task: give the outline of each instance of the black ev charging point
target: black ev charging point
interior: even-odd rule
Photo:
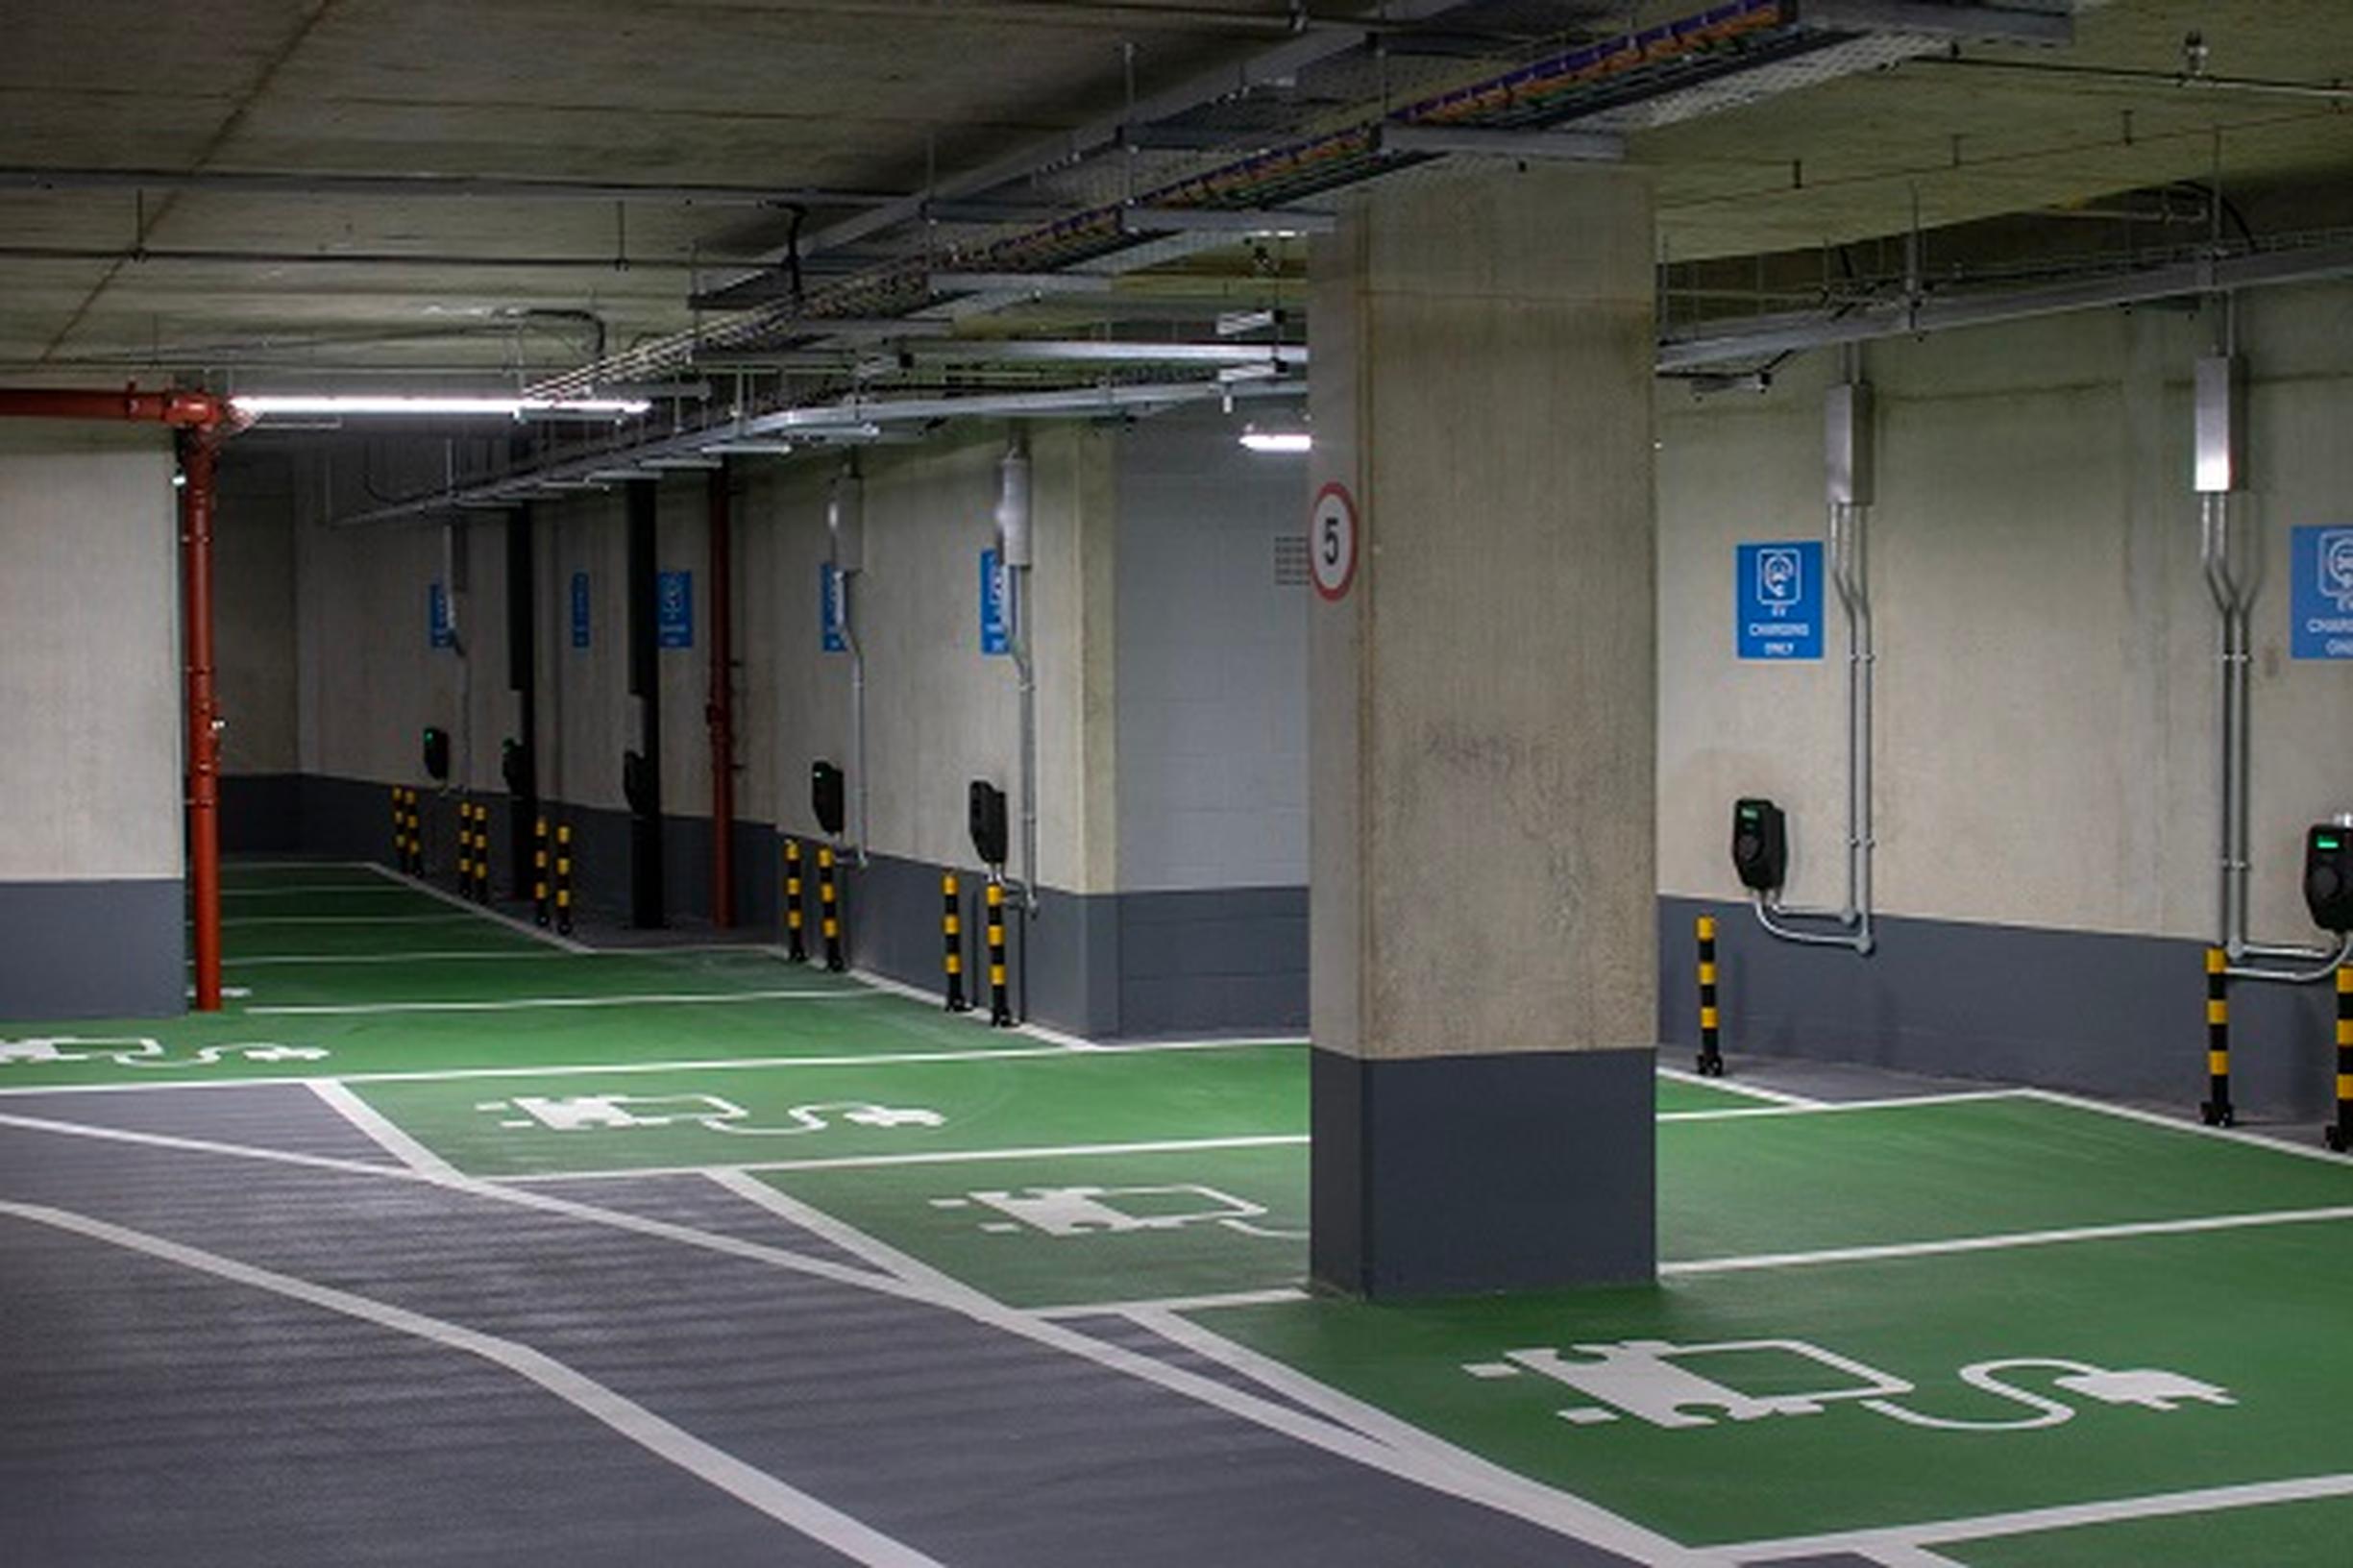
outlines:
[[[984,864],[1000,872],[1007,860],[1009,838],[1006,795],[988,781],[975,779],[970,782],[968,793],[968,830],[975,853]]]
[[[2303,883],[2304,895],[2315,923],[2341,936],[2353,930],[2353,826],[2333,823],[2313,826],[2308,834]]]
[[[451,761],[450,739],[447,730],[437,726],[426,726],[422,733],[422,762],[427,774],[436,782],[446,783],[450,777]]]
[[[509,738],[502,741],[501,762],[502,775],[510,795],[527,800],[535,796],[532,756],[528,747],[517,740]]]
[[[845,778],[841,770],[830,761],[819,760],[813,763],[811,774],[811,803],[813,813],[823,832],[829,836],[838,838],[843,831],[846,819],[846,796]]]
[[[1740,881],[1749,889],[1767,894],[1777,892],[1785,883],[1787,868],[1787,840],[1785,815],[1771,799],[1745,796],[1734,803],[1731,849],[1733,863]]]

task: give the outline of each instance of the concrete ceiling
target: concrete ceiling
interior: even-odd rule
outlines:
[[[17,169],[472,177],[735,189],[723,199],[494,199],[115,187],[0,188],[0,358],[12,372],[231,369],[248,386],[263,362],[374,370],[490,367],[539,374],[691,324],[688,296],[782,254],[792,216],[741,191],[797,192],[813,240],[872,207],[1118,111],[1129,86],[1144,95],[1258,56],[1288,39],[1289,0],[1104,3],[1043,0],[230,0],[203,7],[85,0],[15,7],[0,75],[9,164]],[[1629,155],[1659,172],[1661,256],[1676,260],[1799,249],[1974,220],[2211,176],[2243,192],[2353,186],[2353,104],[2277,91],[2188,86],[2101,73],[2178,70],[2185,33],[2203,32],[2213,76],[2316,86],[2353,77],[2353,32],[2343,0],[2113,0],[2082,10],[2071,49],[1963,47],[1959,60],[1921,60],[1631,136]],[[1440,9],[1422,29],[1381,28],[1378,57],[1350,30],[1351,54],[1218,107],[1230,118],[1272,103],[1288,125],[1488,72],[1573,40],[1699,10],[1699,0],[1493,0]],[[1255,297],[1268,287],[1267,266],[1237,249],[1170,265],[1136,291]],[[1112,155],[1034,181],[1042,197],[1116,196],[1142,155]],[[1314,18],[1399,13],[1395,8],[1316,2]],[[1086,313],[1066,300],[1049,312],[1062,330]]]

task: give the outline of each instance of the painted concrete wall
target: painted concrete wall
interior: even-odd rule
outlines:
[[[1301,541],[1309,500],[1305,458],[1248,453],[1235,440],[1237,421],[1220,413],[1166,415],[1134,427],[1120,441],[1117,615],[1120,881],[1126,890],[1164,891],[1305,885],[1307,879],[1306,584],[1277,582],[1275,561],[1278,541]]]
[[[0,859],[0,1018],[154,1015],[180,1009],[184,983],[181,652],[176,523],[170,435],[159,428],[26,421],[0,423],[0,802],[7,803]]]
[[[1871,523],[1877,643],[1878,903],[1900,915],[2093,932],[2208,939],[2216,921],[2217,706],[2213,614],[2201,574],[2190,450],[2192,362],[2215,340],[2212,315],[2117,311],[1871,347],[1865,371],[1878,390],[1879,502]],[[1659,861],[1664,893],[1727,899],[1739,894],[1728,858],[1729,801],[1743,793],[1774,796],[1793,813],[1793,902],[1836,902],[1843,887],[1844,651],[1834,619],[1824,662],[1799,666],[1742,665],[1733,657],[1732,549],[1735,541],[1820,537],[1824,521],[1821,401],[1829,356],[1799,360],[1765,398],[1661,398]],[[2353,670],[2288,658],[2288,528],[2353,519],[2353,357],[2346,355],[2353,288],[2255,293],[2243,306],[2242,342],[2249,363],[2253,486],[2242,508],[2257,534],[2265,582],[2255,614],[2254,920],[2259,938],[2316,941],[2297,891],[2302,828],[2353,803]]]
[[[294,529],[298,465],[291,453],[230,443],[220,458],[215,556],[217,681],[222,711],[229,723],[222,737],[222,766],[227,775],[285,775],[298,771]]]
[[[179,593],[171,439],[160,428],[13,421],[0,424],[0,719],[9,744],[0,747],[0,801],[7,801],[7,827],[0,834],[0,881],[178,878],[182,873]]]

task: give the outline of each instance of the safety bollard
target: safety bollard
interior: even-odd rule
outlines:
[[[559,935],[569,936],[574,929],[573,867],[572,849],[573,830],[569,822],[557,826],[555,830],[556,846],[554,871],[555,926]]]
[[[2235,1124],[2235,1112],[2230,1099],[2230,1054],[2227,988],[2227,956],[2221,947],[2209,947],[2205,958],[2207,999],[2209,1098],[2200,1105],[2201,1116],[2205,1125],[2226,1127]]]
[[[949,871],[943,875],[945,992],[945,1011],[957,1013],[968,1011],[971,1005],[965,992],[961,932],[960,884],[955,872]]]
[[[477,902],[487,902],[489,897],[487,806],[469,805],[473,825],[471,853],[472,895]]]
[[[405,818],[401,788],[393,785],[389,790],[392,825],[393,865],[398,870],[404,870],[406,866],[405,838]]]
[[[846,969],[836,874],[836,859],[831,845],[821,845],[818,856],[821,929],[825,950],[824,965],[829,971],[841,972]]]
[[[421,800],[417,789],[406,789],[408,874],[418,877],[424,876],[426,865],[424,847]]]
[[[1004,922],[1004,887],[993,875],[986,888],[987,922],[986,930],[991,984],[991,1026],[1009,1027],[1014,1021],[1010,1006],[1006,954],[1006,930]]]
[[[533,820],[533,898],[535,922],[542,927],[550,926],[551,919],[550,834],[548,819],[541,814]]]
[[[1715,917],[1703,914],[1696,921],[1700,999],[1701,1048],[1697,1061],[1697,1071],[1703,1077],[1722,1077],[1726,1070],[1720,1047],[1720,1013],[1718,988],[1717,923]]]
[[[784,902],[788,958],[795,963],[807,962],[804,929],[804,904],[801,874],[802,849],[797,839],[786,838],[783,843],[784,877]]]
[[[2336,1078],[2337,1120],[2326,1132],[2327,1146],[2342,1154],[2353,1147],[2353,967],[2340,968],[2336,975]]]

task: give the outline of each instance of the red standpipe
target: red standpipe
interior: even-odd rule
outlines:
[[[731,508],[727,470],[723,465],[708,474],[709,623],[710,667],[706,716],[711,754],[713,839],[712,919],[715,928],[725,929],[735,925],[735,899],[732,871],[732,830],[734,820],[734,739],[732,696],[731,560]]]
[[[0,417],[159,423],[179,429],[184,479],[181,512],[187,768],[186,815],[194,933],[195,1010],[213,1013],[221,1007],[221,926],[218,822],[219,747],[214,665],[212,564],[216,444],[237,425],[225,401],[201,392],[140,392],[128,387],[120,392],[43,389],[0,389]]]

